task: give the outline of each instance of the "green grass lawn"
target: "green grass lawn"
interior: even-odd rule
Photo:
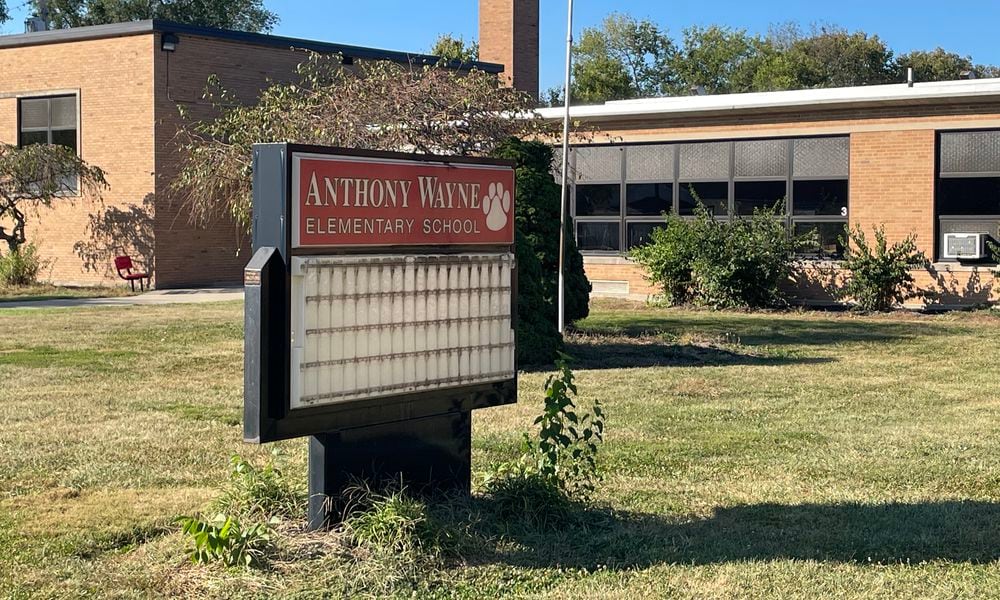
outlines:
[[[35,284],[24,286],[10,286],[0,285],[0,302],[59,299],[70,298],[96,298],[128,296],[133,294],[128,288],[120,287],[87,287],[57,286],[46,284]]]
[[[567,529],[496,539],[427,577],[416,597],[683,598],[1000,598],[1000,318],[984,313],[871,317],[812,312],[757,314],[662,310],[624,304],[601,304],[570,341],[569,351],[578,357],[578,382],[583,402],[600,398],[608,414],[608,434],[602,457],[605,474],[588,530]],[[201,510],[219,491],[232,452],[260,461],[270,450],[241,444],[242,304],[222,304],[0,311],[0,597],[298,597],[337,596],[355,572],[335,552],[305,551],[251,574],[187,564],[172,517]],[[474,470],[516,455],[519,440],[539,408],[545,372],[522,373],[519,404],[475,413]],[[305,478],[305,441],[283,442],[292,476]]]

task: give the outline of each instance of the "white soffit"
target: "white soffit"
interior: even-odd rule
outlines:
[[[801,108],[830,108],[888,104],[900,105],[983,100],[994,98],[1000,99],[1000,78],[919,83],[910,88],[907,84],[897,84],[734,94],[668,97],[613,101],[598,105],[571,106],[571,119],[621,119],[654,116],[783,110]],[[536,112],[544,119],[561,119],[565,113],[563,107],[540,108]]]

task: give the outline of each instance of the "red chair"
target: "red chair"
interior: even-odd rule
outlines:
[[[134,285],[137,280],[140,284],[140,291],[144,291],[144,282],[149,280],[151,274],[144,272],[133,272],[134,266],[130,256],[119,256],[114,259],[114,264],[119,276],[130,283],[131,288],[134,293],[135,290]]]

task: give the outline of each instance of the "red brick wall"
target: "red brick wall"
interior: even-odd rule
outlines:
[[[508,84],[537,98],[539,90],[539,0],[479,0],[479,29],[480,61],[504,64],[505,70],[502,76]]]
[[[182,123],[177,105],[183,105],[192,120],[211,118],[215,113],[211,105],[201,98],[210,75],[217,75],[222,85],[245,102],[252,102],[269,80],[282,81],[292,77],[298,64],[305,59],[305,54],[288,49],[256,46],[221,40],[182,35],[176,51],[172,53],[157,51],[155,55],[155,76],[157,91],[155,106],[156,135],[157,209],[155,224],[157,286],[166,288],[204,285],[237,284],[242,280],[242,269],[250,258],[250,239],[243,229],[226,217],[204,225],[192,224],[188,209],[169,187],[181,164],[175,137]]]
[[[935,130],[915,130],[909,131],[860,132],[851,134],[850,157],[850,225],[859,225],[870,239],[873,227],[883,225],[890,240],[901,240],[911,233],[916,234],[918,247],[932,258],[934,250],[934,230]]]
[[[90,285],[116,282],[111,263],[115,254],[125,252],[135,255],[140,261],[151,253],[151,222],[154,217],[153,199],[154,188],[153,129],[152,36],[147,35],[18,48],[0,49],[0,143],[17,143],[17,96],[46,95],[70,91],[78,93],[81,112],[79,122],[80,156],[87,162],[105,169],[110,188],[100,199],[91,197],[64,198],[30,212],[26,236],[38,245],[46,265],[41,277],[52,282]]]

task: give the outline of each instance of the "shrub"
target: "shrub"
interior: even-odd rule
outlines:
[[[17,250],[11,251],[4,255],[0,255],[0,285],[9,286],[24,286],[36,283],[38,274],[43,265],[34,244],[21,245]]]
[[[882,225],[873,229],[874,245],[870,245],[862,229],[858,226],[849,230],[849,240],[845,242],[845,256],[842,265],[850,273],[839,293],[842,298],[852,300],[859,309],[867,311],[888,311],[906,299],[917,295],[910,270],[927,265],[927,258],[916,246],[916,235],[911,233],[903,240],[889,245]]]
[[[562,345],[555,325],[557,317],[559,231],[561,189],[551,175],[553,148],[543,143],[510,138],[497,149],[496,156],[516,161],[516,187],[515,222],[517,231],[521,234],[518,238],[519,347],[518,354],[520,364],[552,363]],[[582,257],[576,246],[571,224],[567,221],[565,257],[565,320],[570,323],[586,317],[589,310],[589,295],[591,287],[584,273]],[[522,258],[529,251],[536,256],[538,268],[526,263]],[[531,307],[537,314],[524,312],[521,304]]]
[[[634,249],[631,254],[631,258],[646,268],[649,280],[660,287],[667,302],[673,304],[682,304],[692,300],[692,268],[697,250],[697,238],[695,229],[690,222],[671,214],[666,216],[666,226],[652,230],[650,242]]]
[[[200,563],[223,562],[226,566],[251,568],[263,565],[272,546],[273,531],[270,524],[257,523],[244,528],[238,520],[223,514],[219,514],[207,522],[196,517],[181,516],[177,519],[182,528],[182,534],[190,540],[189,556],[193,562]]]
[[[246,520],[264,520],[274,517],[285,519],[293,518],[304,514],[306,505],[306,493],[298,479],[285,477],[284,472],[278,467],[281,457],[280,452],[276,447],[263,467],[257,467],[235,454],[230,459],[231,468],[228,482],[221,495],[214,503],[214,509],[224,514],[233,515]]]
[[[734,217],[724,222],[716,219],[700,205],[693,220],[667,215],[665,227],[654,232],[649,243],[634,250],[630,256],[647,269],[649,279],[661,287],[666,300],[675,304],[689,301],[717,308],[761,308],[781,304],[785,300],[779,286],[792,272],[795,252],[807,244],[807,237],[790,236],[777,208],[758,210],[749,218]]]

